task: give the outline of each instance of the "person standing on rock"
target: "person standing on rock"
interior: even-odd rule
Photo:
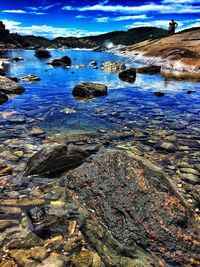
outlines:
[[[175,34],[175,30],[178,26],[178,23],[173,20],[175,19],[172,19],[169,23],[169,29],[168,27],[169,33],[170,34],[172,35]]]

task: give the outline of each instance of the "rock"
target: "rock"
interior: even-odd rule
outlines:
[[[34,82],[39,81],[42,79],[40,78],[36,75],[34,74],[30,74],[32,75],[28,75],[24,77],[20,78],[20,80],[27,82]]]
[[[12,154],[15,154],[13,155],[19,158],[23,157],[24,153],[23,151],[16,151]]]
[[[135,82],[136,76],[136,70],[135,68],[132,68],[128,69],[119,73],[119,75],[118,75],[121,80],[124,81],[131,83]]]
[[[34,224],[35,223],[39,223],[43,222],[45,213],[40,207],[35,207],[31,209],[30,209],[28,213],[30,217]]]
[[[97,62],[96,61],[92,61],[88,64],[92,66],[97,66]]]
[[[96,83],[87,82],[83,82],[75,86],[72,92],[73,96],[83,98],[92,98],[102,96],[107,94],[107,86],[102,84]]]
[[[67,175],[67,186],[78,198],[83,203],[94,212],[107,227],[114,237],[126,245],[133,244],[134,241],[143,248],[148,248],[149,253],[154,253],[172,264],[180,266],[184,266],[193,261],[200,263],[200,257],[199,253],[200,243],[200,230],[195,225],[194,219],[191,215],[189,207],[181,197],[175,186],[162,170],[147,160],[131,153],[120,150],[114,150],[108,149],[100,152],[92,157],[88,162],[75,169],[70,171]]]
[[[48,62],[47,64],[54,66],[71,66],[71,58],[67,56],[66,56],[56,59],[53,60]]]
[[[8,96],[5,94],[0,92],[0,104],[2,104],[8,101]]]
[[[37,236],[37,235],[32,232],[25,233],[21,232],[23,233],[17,235],[13,238],[9,244],[9,248],[12,249],[25,249],[37,246],[42,246],[44,243],[42,239]]]
[[[165,95],[163,92],[157,91],[153,94],[155,94],[155,96],[161,97]]]
[[[196,175],[188,173],[180,173],[179,175],[184,182],[194,185],[199,185],[200,183],[200,178]]]
[[[61,112],[66,114],[70,114],[75,113],[77,112],[73,109],[67,108],[65,108],[60,111]]]
[[[0,76],[0,93],[7,94],[20,94],[24,92],[25,90],[21,85],[16,82],[15,82],[8,78],[3,76]]]
[[[48,172],[52,173],[61,173],[83,163],[87,157],[94,153],[98,150],[98,146],[87,146],[79,148],[79,147],[72,145],[66,145],[54,144],[52,145],[47,145],[45,146],[39,151],[30,158],[27,164],[27,169],[26,167],[25,175],[31,175],[36,174],[47,173],[48,176]]]
[[[15,57],[11,60],[16,61],[21,61],[25,59],[21,57],[20,57]]]
[[[47,58],[51,57],[51,55],[49,51],[44,49],[39,49],[35,52],[35,56],[39,58]]]
[[[161,66],[151,65],[149,66],[144,66],[136,69],[136,70],[138,73],[153,74],[160,73],[161,71]]]
[[[176,148],[174,144],[170,142],[165,141],[161,141],[161,142],[155,144],[155,149],[164,151],[169,152],[175,152],[176,150]]]
[[[106,61],[108,62],[104,62],[102,65],[102,69],[106,72],[113,73],[121,71],[126,69],[126,65],[122,63],[114,61]]]
[[[190,94],[195,93],[197,91],[191,90],[189,90],[185,93]]]
[[[2,175],[11,174],[12,172],[12,168],[9,166],[0,166],[0,177]]]
[[[8,76],[10,77],[6,77],[12,80],[13,81],[18,83],[19,81],[20,80],[16,77],[12,77]]]
[[[30,134],[28,135],[37,136],[45,134],[45,131],[41,129],[37,128],[33,128],[29,133]]]

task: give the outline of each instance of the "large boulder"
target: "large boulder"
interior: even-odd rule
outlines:
[[[76,169],[67,173],[67,188],[76,194],[79,200],[96,213],[99,218],[108,228],[115,238],[127,245],[131,245],[134,241],[143,248],[147,248],[150,253],[155,254],[176,266],[191,266],[193,262],[200,264],[200,230],[195,224],[189,209],[173,184],[163,171],[163,170],[145,159],[126,151],[108,149],[91,157],[88,161],[84,163]]]
[[[98,146],[85,146],[81,148],[77,146],[73,145],[54,144],[52,145],[46,145],[29,159],[25,172],[25,175],[46,174],[47,177],[48,172],[50,176],[52,175],[61,173],[65,171],[73,168],[81,164],[90,155],[98,150]]]
[[[152,74],[156,74],[161,72],[161,66],[153,65],[149,65],[151,66],[145,66],[138,68],[137,67],[137,72],[139,73]]]
[[[53,60],[48,62],[47,64],[54,66],[70,66],[71,64],[71,58],[67,56],[66,56],[56,59]]]
[[[90,98],[102,96],[107,94],[107,86],[102,84],[89,82],[84,82],[75,86],[72,92],[73,96],[81,98]]]
[[[49,51],[44,49],[39,49],[35,52],[35,56],[39,58],[47,58],[51,57],[51,55]]]
[[[113,73],[121,71],[126,69],[126,65],[123,63],[122,63],[115,61],[106,61],[108,62],[104,62],[102,65],[102,69],[106,72]]]
[[[20,84],[4,76],[0,76],[0,92],[6,94],[20,94],[24,92],[25,90]]]
[[[136,76],[136,70],[135,68],[132,68],[125,70],[119,73],[119,75],[118,75],[121,80],[124,81],[131,83],[135,82]]]

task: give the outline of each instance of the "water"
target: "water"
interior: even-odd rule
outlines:
[[[22,138],[27,138],[26,133],[36,126],[45,130],[47,135],[59,134],[66,135],[89,133],[97,132],[99,130],[118,130],[124,127],[132,128],[169,129],[192,132],[198,127],[199,123],[200,100],[199,83],[197,82],[176,80],[166,80],[162,75],[152,75],[138,74],[135,83],[131,84],[119,80],[116,73],[112,74],[104,72],[100,67],[103,62],[107,61],[116,60],[124,63],[129,67],[137,66],[130,60],[107,53],[75,50],[57,51],[51,51],[52,58],[57,58],[66,55],[72,58],[72,65],[88,64],[93,60],[97,61],[99,67],[97,70],[89,66],[84,68],[74,69],[65,69],[61,67],[53,67],[46,64],[49,59],[39,59],[34,56],[34,51],[27,51],[13,51],[7,52],[6,57],[10,58],[18,56],[24,58],[24,61],[12,62],[8,65],[6,71],[8,76],[21,77],[31,74],[37,74],[42,80],[34,83],[20,82],[27,89],[24,93],[11,99],[6,103],[0,107],[0,114],[1,128],[4,132],[4,137],[6,138],[5,131],[15,138],[14,126],[23,125],[24,131],[19,132]],[[72,90],[77,83],[86,82],[99,82],[108,85],[108,95],[85,102],[81,102],[75,99],[72,95]],[[155,97],[154,91],[161,91],[165,93],[165,97]],[[61,111],[65,108],[73,109],[76,113],[66,114]],[[10,113],[9,118],[2,118],[2,114],[6,112]],[[191,94],[185,93],[189,90],[196,91]]]

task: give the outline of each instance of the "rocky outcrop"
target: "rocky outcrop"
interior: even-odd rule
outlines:
[[[47,64],[54,66],[70,66],[71,64],[71,58],[67,56],[66,56],[56,59],[53,60],[48,62]]]
[[[102,65],[102,69],[106,72],[113,73],[121,71],[126,69],[126,65],[123,63],[118,62],[114,61],[106,61],[108,62],[104,62]]]
[[[97,83],[85,82],[83,83],[81,83],[75,86],[72,92],[73,96],[81,98],[92,98],[102,96],[107,94],[107,86],[102,84]]]
[[[25,173],[25,175],[30,175],[41,174],[52,175],[63,172],[70,169],[74,168],[84,162],[87,157],[98,150],[98,146],[87,146],[80,149],[78,146],[70,145],[54,144],[52,145],[46,145],[29,159]]]
[[[151,66],[144,66],[139,68],[138,67],[136,71],[139,73],[152,74],[160,73],[161,71],[161,66],[153,65],[149,65]]]
[[[125,81],[131,83],[135,82],[136,76],[136,70],[135,68],[131,68],[129,69],[128,69],[124,71],[120,72],[118,76],[119,76],[120,80]]]
[[[166,260],[166,262],[180,266],[190,266],[193,264],[200,265],[200,259],[199,251],[200,247],[200,231],[195,225],[189,209],[168,177],[164,174],[162,170],[147,160],[131,153],[118,150],[108,150],[93,156],[93,159],[83,164],[75,170],[68,173],[67,178],[67,187],[75,193],[76,193],[80,201],[95,212],[99,218],[108,228],[116,239],[128,245],[135,242],[152,253]]]
[[[6,94],[20,94],[24,92],[25,90],[21,85],[14,81],[6,77],[2,76],[0,76],[0,92]]]
[[[44,49],[39,49],[35,52],[35,56],[39,58],[47,58],[51,57],[51,55],[49,51]]]
[[[0,21],[0,45],[2,49],[17,48],[25,48],[29,46],[29,42],[28,44],[20,35],[16,34],[11,34],[6,28],[2,21]]]

